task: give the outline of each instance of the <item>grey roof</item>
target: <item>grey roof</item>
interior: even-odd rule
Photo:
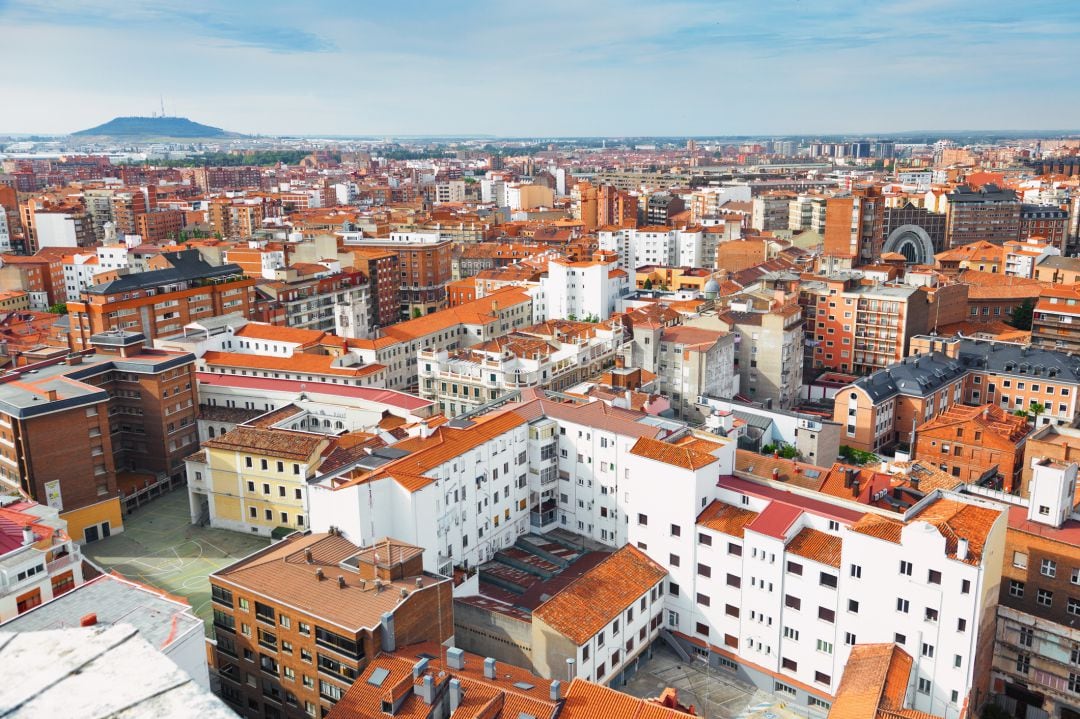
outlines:
[[[865,391],[875,403],[897,394],[913,396],[927,396],[969,371],[982,371],[1021,377],[1052,379],[1059,382],[1070,382],[1080,384],[1080,357],[1071,356],[1064,352],[1028,347],[1012,343],[967,339],[961,339],[957,358],[953,359],[939,352],[909,357],[900,362],[861,378],[852,383]]]
[[[875,403],[882,401],[898,394],[921,396],[929,395],[967,372],[963,362],[958,359],[952,359],[941,353],[934,353],[906,358],[902,361],[857,380],[854,385],[864,390]]]
[[[737,418],[741,420],[747,425],[759,429],[763,431],[771,427],[774,423],[772,419],[768,417],[756,414],[749,413],[738,410],[732,410],[732,414]]]
[[[96,614],[98,625],[126,624],[138,631],[139,635],[155,647],[165,648],[175,638],[186,636],[190,630],[202,632],[204,623],[192,613],[189,606],[167,598],[138,585],[110,575],[102,575],[0,625],[0,629],[13,632],[29,632],[78,627],[82,618],[88,614]]]
[[[962,185],[956,188],[954,192],[947,195],[949,203],[965,202],[978,203],[993,203],[997,202],[1016,203],[1018,199],[1014,190],[1002,189],[993,184],[986,184],[979,190],[973,190],[970,186]]]
[[[244,274],[242,268],[236,264],[227,264],[216,266],[209,264],[198,250],[184,250],[179,252],[163,253],[163,257],[173,266],[171,268],[123,275],[114,280],[89,287],[86,291],[91,294],[109,294],[155,287],[181,282],[189,282],[194,280],[222,278]]]
[[[80,628],[22,633],[0,632],[0,665],[18,671],[18,680],[0,683],[0,714],[8,719],[36,719],[53,716],[122,719],[141,719],[151,717],[199,717],[203,719],[235,719],[236,715],[207,690],[200,687],[188,674],[137,634],[134,628],[124,625],[111,627]]]
[[[1047,257],[1040,263],[1039,267],[1045,267],[1066,269],[1073,270],[1080,270],[1080,257],[1069,257],[1056,255]]]
[[[1051,205],[1044,205],[1028,204],[1024,203],[1021,208],[1021,217],[1028,217],[1055,218],[1060,219],[1067,218],[1069,213],[1059,207]]]

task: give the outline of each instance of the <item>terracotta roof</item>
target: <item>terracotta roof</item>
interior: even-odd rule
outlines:
[[[841,538],[810,528],[804,528],[789,541],[786,547],[787,552],[801,556],[814,561],[834,567],[839,569],[841,561]]]
[[[1015,444],[1019,442],[1031,432],[1032,428],[1024,417],[1017,416],[1007,412],[995,404],[981,406],[972,406],[955,404],[950,406],[945,411],[919,426],[918,430],[920,437],[925,436],[941,437],[947,439],[952,439],[952,428],[958,426],[971,426],[979,429],[988,434],[993,434],[998,443]],[[939,431],[949,429],[949,437]],[[984,442],[989,442],[991,438],[984,435]]]
[[[829,713],[829,719],[876,719],[880,710],[902,710],[913,660],[903,649],[891,644],[860,644],[853,647],[850,654],[833,703]]]
[[[309,346],[317,344],[325,337],[327,333],[319,330],[313,330],[251,322],[234,332],[235,336],[247,339],[258,339],[276,342],[293,343],[303,346]]]
[[[295,534],[255,554],[247,557],[211,575],[213,579],[225,582],[282,603],[292,605],[302,611],[353,632],[377,626],[384,612],[392,611],[408,598],[401,597],[402,588],[410,594],[416,589],[415,577],[385,583],[381,592],[371,580],[364,585],[356,572],[341,563],[362,549],[342,537],[328,534]],[[346,587],[340,587],[336,578],[340,575],[345,577]],[[315,569],[323,569],[324,579],[319,580]],[[424,582],[431,586],[437,579],[427,577]],[[307,562],[306,550],[311,550],[312,562]]]
[[[634,546],[625,545],[533,611],[533,619],[537,618],[578,645],[582,645],[620,615],[667,575],[666,570]]]
[[[566,693],[559,719],[687,719],[689,715],[675,709],[664,707],[652,701],[635,697],[598,684],[575,678]]]
[[[386,366],[379,364],[370,364],[355,366],[335,366],[336,356],[297,352],[288,357],[280,357],[232,352],[208,351],[201,357],[206,366],[232,367],[263,370],[275,370],[281,372],[304,373],[341,376],[356,378],[384,371]]]
[[[947,557],[956,558],[958,539],[968,540],[967,564],[977,565],[981,562],[983,549],[990,531],[1003,511],[966,503],[951,499],[938,499],[927,506],[908,522],[924,521],[935,527],[946,539],[945,552]],[[899,544],[904,523],[897,519],[867,513],[851,526],[852,530],[894,543]]]
[[[753,511],[727,504],[718,500],[714,500],[707,506],[697,518],[696,524],[718,532],[741,538],[744,537],[744,528],[758,517],[758,513]]]
[[[681,446],[641,436],[630,450],[632,454],[667,464],[691,470],[696,470],[709,465],[718,461],[716,457],[705,452],[685,446]]]
[[[203,443],[203,448],[219,449],[305,461],[312,457],[328,439],[324,436],[279,429],[265,429],[243,426],[238,426],[217,438],[208,440]]]

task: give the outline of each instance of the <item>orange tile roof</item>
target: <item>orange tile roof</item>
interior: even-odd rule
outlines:
[[[328,437],[282,429],[266,429],[243,426],[238,426],[217,438],[208,440],[202,443],[203,448],[219,449],[305,461],[321,450],[322,445],[328,441]]]
[[[311,346],[319,343],[328,334],[322,331],[274,325],[266,323],[251,322],[234,332],[235,336],[247,339],[256,339],[276,342],[293,343],[303,346]]]
[[[706,528],[735,537],[742,538],[746,527],[758,517],[760,513],[727,504],[718,500],[714,500],[703,510],[696,520],[697,524]]]
[[[1025,418],[1007,412],[995,404],[981,406],[971,406],[954,404],[927,422],[919,425],[918,432],[920,436],[939,436],[949,439],[953,436],[952,428],[971,426],[973,433],[975,429],[983,430],[983,442],[1000,445],[1013,445],[1019,442],[1033,430]],[[939,431],[949,429],[948,437]]]
[[[532,617],[540,620],[578,645],[582,645],[620,615],[667,575],[667,571],[636,547],[625,545],[535,609]]]
[[[841,558],[841,538],[810,528],[804,528],[789,541],[786,547],[787,551],[814,561],[834,567],[839,569]]]
[[[637,698],[601,685],[575,678],[566,693],[559,719],[686,719],[691,715],[674,709],[661,706],[648,700]]]
[[[966,563],[976,565],[980,563],[987,538],[995,523],[1002,514],[1000,510],[969,504],[951,499],[938,499],[927,506],[908,522],[923,521],[933,525],[946,539],[945,553],[949,558],[956,558],[958,539],[966,539],[969,544]],[[899,544],[904,523],[898,519],[872,514],[866,514],[851,526],[851,530],[891,542]]]
[[[341,376],[357,378],[385,371],[385,366],[378,364],[371,364],[356,366],[337,366],[333,364],[338,358],[328,355],[297,352],[289,357],[280,357],[230,352],[206,351],[201,359],[207,367],[231,367]]]
[[[495,315],[495,306],[501,309],[531,302],[531,298],[526,292],[514,287],[507,287],[484,297],[417,318],[389,326],[382,330],[386,337],[396,341],[409,341],[423,337],[464,324],[489,324],[499,321]]]
[[[641,436],[630,450],[632,454],[686,469],[696,470],[709,465],[718,461],[715,456],[699,450],[684,446],[680,446]]]
[[[846,664],[842,678],[829,714],[829,719],[876,719],[880,710],[902,710],[912,663],[912,657],[894,644],[878,644],[860,644],[853,647]]]

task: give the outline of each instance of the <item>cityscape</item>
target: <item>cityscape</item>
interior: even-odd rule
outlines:
[[[0,56],[12,69],[0,108],[0,667],[0,717],[267,719],[1080,719],[1080,139],[1076,55],[1080,9],[1062,1],[975,8],[954,2],[608,3],[515,7],[478,3],[365,7],[143,2],[127,5],[0,2]]]

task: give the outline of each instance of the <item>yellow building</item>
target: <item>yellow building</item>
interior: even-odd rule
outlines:
[[[638,267],[635,273],[635,281],[637,289],[644,289],[648,280],[650,289],[689,290],[703,292],[706,284],[715,277],[718,282],[723,274],[719,271],[702,268],[676,267],[653,265]]]
[[[203,443],[203,450],[186,459],[189,495],[193,523],[207,522],[214,527],[269,536],[278,528],[303,531],[307,528],[306,505],[307,479],[315,474],[321,456],[332,438],[318,433],[269,427],[239,425],[227,433]]]

